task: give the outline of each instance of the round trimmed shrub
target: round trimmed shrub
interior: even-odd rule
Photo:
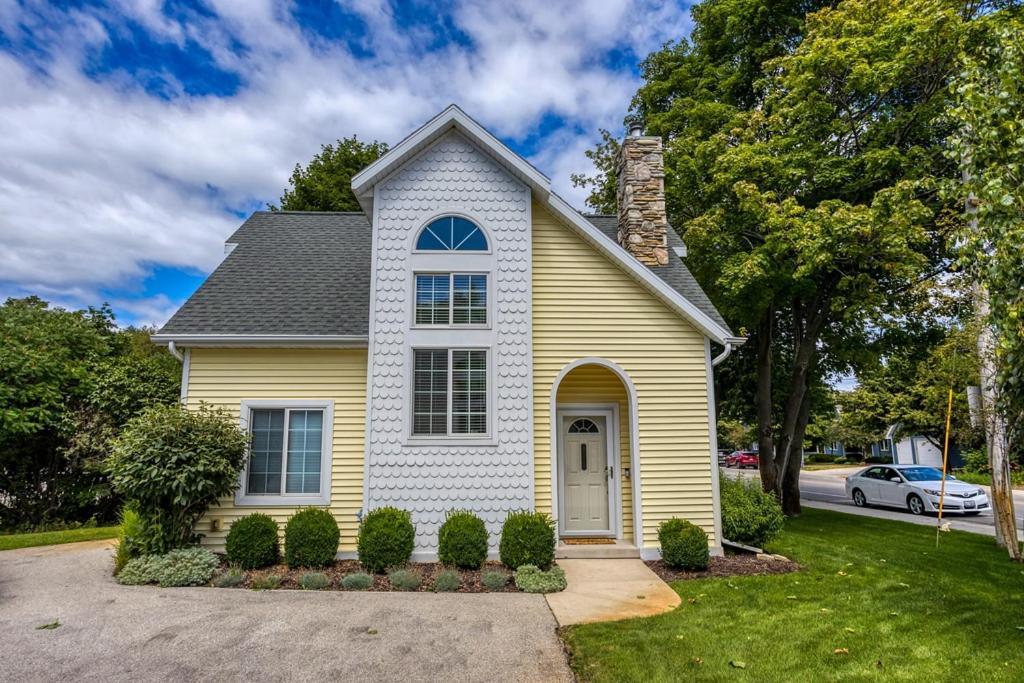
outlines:
[[[340,536],[339,528],[333,516],[326,510],[319,508],[306,508],[298,512],[287,521],[285,532],[285,557],[288,567],[324,567],[333,563],[337,553]]]
[[[509,513],[503,525],[499,547],[500,560],[506,567],[515,570],[524,565],[531,565],[544,569],[550,567],[554,560],[556,540],[554,523],[548,515],[537,512],[521,511]]]
[[[373,586],[374,581],[372,576],[363,572],[356,572],[344,576],[341,582],[342,587],[347,590],[366,590]]]
[[[659,525],[658,534],[661,550],[662,558],[666,565],[675,569],[702,570],[707,568],[709,561],[708,535],[699,527],[688,521],[674,518],[663,522]]]
[[[479,569],[487,558],[488,536],[484,521],[470,511],[452,511],[447,514],[446,520],[439,530],[438,539],[438,554],[441,563],[467,569]]]
[[[440,572],[434,577],[433,588],[434,592],[453,592],[458,590],[461,585],[461,576],[457,571],[448,569]]]
[[[244,569],[256,569],[276,564],[279,558],[279,532],[278,525],[270,516],[260,513],[253,513],[235,521],[231,526],[226,539],[225,546],[227,558],[230,563]]]
[[[389,568],[401,566],[409,562],[414,548],[415,529],[409,512],[392,507],[383,507],[367,512],[361,523],[357,543],[358,559],[365,569],[373,573],[382,573]]]
[[[778,534],[783,525],[784,516],[780,505],[774,495],[763,491],[758,481],[750,480],[739,480],[723,477],[720,482],[722,525],[723,536],[728,540],[761,548]]]

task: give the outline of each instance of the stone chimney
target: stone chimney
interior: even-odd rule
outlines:
[[[643,136],[640,124],[629,125],[629,131],[621,146],[616,163],[617,171],[618,241],[637,259],[647,265],[664,265],[668,263],[667,237],[668,224],[665,201],[662,139],[657,136]]]

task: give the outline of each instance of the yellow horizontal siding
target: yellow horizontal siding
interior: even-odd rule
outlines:
[[[550,392],[556,376],[568,363],[591,355],[614,362],[625,370],[636,388],[638,399],[639,442],[643,509],[643,547],[657,547],[657,525],[676,515],[704,527],[715,545],[713,507],[704,338],[699,331],[676,314],[552,216],[542,205],[533,204],[533,333],[536,507],[551,513]],[[628,409],[620,416],[628,426]],[[621,431],[628,441],[628,428]]]
[[[365,427],[365,400],[367,353],[365,349],[190,349],[187,405],[193,409],[202,402],[221,407],[237,417],[243,400],[284,399],[321,399],[334,401],[333,441],[330,510],[338,522],[341,532],[341,551],[354,551],[357,528],[357,515],[362,506]],[[254,512],[262,512],[274,518],[282,528],[295,507],[271,507],[235,506],[233,498],[225,498],[197,523],[197,532],[204,535],[204,544],[220,552],[232,521]],[[211,519],[220,519],[220,531],[211,530]]]

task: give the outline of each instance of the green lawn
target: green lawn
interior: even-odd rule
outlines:
[[[785,533],[769,548],[801,563],[805,570],[788,575],[679,582],[673,585],[684,601],[675,611],[656,617],[573,627],[563,631],[576,673],[584,680],[842,681],[1020,681],[1024,675],[1024,566],[1010,562],[989,537],[958,532],[943,533],[936,551],[934,528],[806,508],[801,518],[788,521]]]
[[[956,478],[969,483],[990,486],[991,484],[991,475],[972,472],[957,472],[953,475],[957,477]],[[1011,478],[1014,488],[1024,488],[1024,472],[1012,472]]]
[[[0,551],[37,546],[62,544],[85,541],[114,538],[117,536],[119,527],[115,526],[96,527],[22,534],[0,534]]]

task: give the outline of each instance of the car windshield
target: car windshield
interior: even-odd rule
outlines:
[[[914,467],[910,468],[902,468],[898,471],[909,481],[940,481],[943,477],[941,471],[932,467]],[[946,475],[946,480],[954,480],[955,478],[950,475]]]

